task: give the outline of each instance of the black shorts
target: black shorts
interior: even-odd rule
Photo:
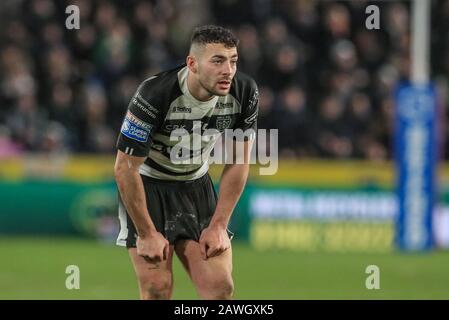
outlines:
[[[200,178],[190,181],[168,181],[156,179],[141,175],[146,195],[147,208],[151,218],[158,232],[161,232],[172,246],[177,240],[188,239],[199,241],[201,233],[209,224],[215,210],[217,202],[217,195],[209,175],[206,174]],[[134,224],[127,212],[119,194],[119,209],[120,231],[117,241],[117,245],[129,247],[136,247],[137,233]],[[234,234],[227,230],[231,240]]]

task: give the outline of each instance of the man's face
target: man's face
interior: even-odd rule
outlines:
[[[202,48],[201,53],[197,58],[198,67],[197,76],[201,86],[211,94],[220,96],[224,96],[228,94],[231,86],[231,82],[237,70],[237,47],[227,48],[222,44],[208,44]]]

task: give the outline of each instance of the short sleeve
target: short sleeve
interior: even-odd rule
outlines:
[[[160,106],[153,105],[151,102],[151,81],[147,80],[141,84],[129,103],[120,131],[117,142],[117,149],[127,154],[142,157],[147,156],[150,149],[152,138],[155,132],[161,124],[164,115],[162,114]]]
[[[233,129],[240,129],[244,131],[243,139],[238,139],[238,135],[235,140],[241,140],[245,141],[249,139],[251,140],[255,139],[256,135],[257,127],[257,120],[259,105],[259,92],[256,83],[252,80],[250,87],[249,94],[245,96],[248,97],[241,102],[242,106],[242,110],[240,115]]]

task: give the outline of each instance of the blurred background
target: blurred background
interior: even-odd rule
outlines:
[[[449,66],[449,0],[431,0],[430,72],[438,91],[438,189],[433,217],[434,250],[424,253],[403,253],[395,248],[395,224],[398,206],[395,191],[394,143],[395,87],[411,77],[410,36],[410,1],[216,0],[143,0],[111,1],[2,0],[0,7],[0,299],[138,299],[137,285],[126,250],[113,246],[118,232],[117,192],[113,176],[116,139],[129,101],[141,81],[156,73],[184,62],[193,28],[205,24],[218,24],[231,28],[240,39],[238,68],[256,78],[260,91],[258,128],[279,130],[279,171],[273,176],[261,176],[254,164],[246,189],[233,216],[231,228],[234,232],[234,271],[237,299],[449,298],[449,253],[449,202],[448,131],[445,125],[448,110]],[[194,290],[176,261],[175,298],[197,298]],[[80,265],[81,290],[65,289],[65,267],[70,264]],[[373,264],[379,266],[381,273],[381,290],[367,290],[365,267]],[[380,11],[380,30],[367,30],[365,8],[374,3]],[[77,5],[80,10],[80,30],[65,28],[67,5]],[[210,173],[218,187],[221,166],[212,166]]]

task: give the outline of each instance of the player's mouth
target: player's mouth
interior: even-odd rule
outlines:
[[[227,90],[229,89],[231,85],[231,81],[229,80],[222,80],[218,82],[219,89],[222,90]]]

